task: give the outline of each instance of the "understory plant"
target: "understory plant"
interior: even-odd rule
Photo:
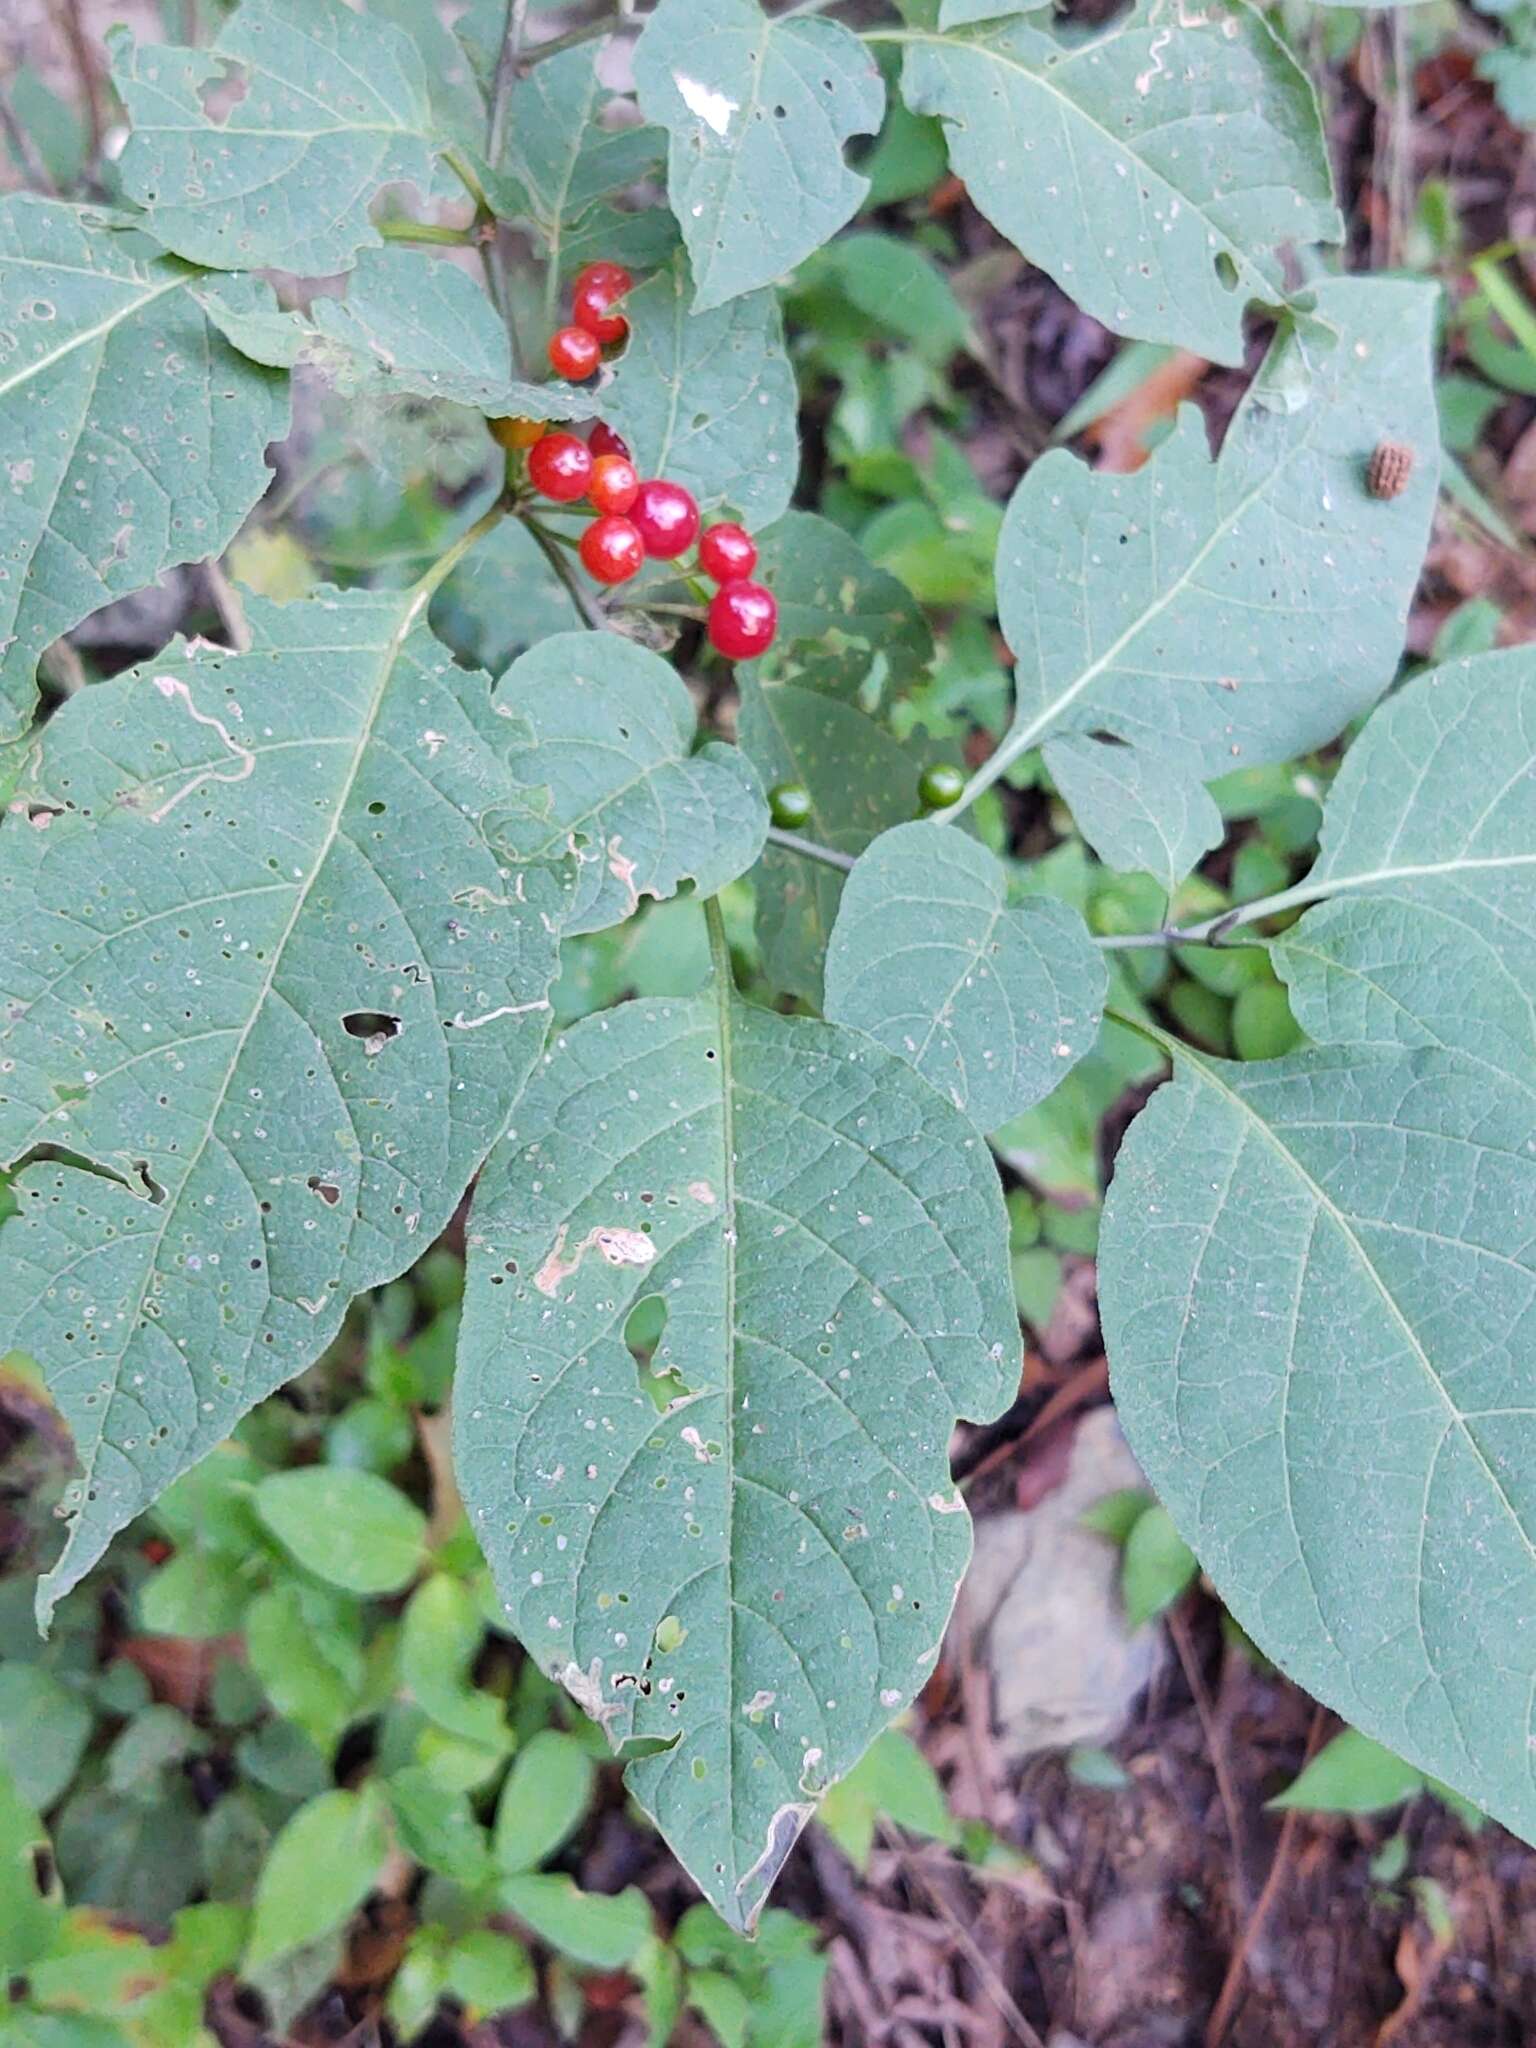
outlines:
[[[207,49],[112,42],[127,127],[110,203],[13,196],[0,209],[4,579],[0,581],[0,1144],[15,1210],[0,1228],[0,1347],[36,1359],[77,1448],[63,1550],[37,1593],[42,1625],[118,1533],[335,1340],[354,1298],[415,1266],[472,1191],[453,1400],[455,1478],[503,1620],[627,1760],[627,1785],[731,1929],[752,1930],[799,1831],[931,1675],[971,1538],[946,1451],[957,1418],[992,1419],[1018,1392],[1026,1261],[1071,1234],[1026,1192],[1046,1107],[1155,1090],[1121,1143],[1098,1240],[1100,1300],[1118,1410],[1156,1494],[1240,1624],[1278,1665],[1407,1763],[1532,1836],[1536,1531],[1536,664],[1525,650],[1454,660],[1393,686],[1437,488],[1431,288],[1347,274],[1316,95],[1273,24],[1244,0],[1142,0],[1096,28],[999,0],[766,10],[755,0],[675,0],[540,38],[526,0],[476,0],[449,33],[428,5],[241,0]],[[1190,406],[1136,474],[1099,474],[1066,447],[1031,462],[1000,518],[956,451],[859,457],[869,407],[949,406],[941,361],[978,344],[943,276],[914,246],[847,224],[932,182],[946,154],[977,208],[1022,256],[1114,334],[1257,367],[1217,450]],[[241,532],[223,626],[38,710],[39,657],[86,616],[180,563],[216,561]],[[835,380],[843,495],[798,509],[799,370]],[[285,515],[323,500],[327,581],[280,573]],[[1056,847],[1022,858],[1008,828],[1024,799],[1047,806]],[[298,393],[309,463],[263,496]],[[906,349],[904,376],[864,384],[869,325]],[[447,1937],[418,1958],[429,1991],[463,1964]],[[375,425],[405,419],[410,452],[366,458]]]

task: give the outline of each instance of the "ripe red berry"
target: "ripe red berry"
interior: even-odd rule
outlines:
[[[762,585],[747,581],[737,581],[726,584],[718,590],[710,605],[708,617],[709,638],[714,648],[728,659],[739,661],[755,659],[767,651],[774,639],[777,625],[777,604],[771,593]]]
[[[599,513],[620,515],[629,513],[634,504],[640,488],[640,480],[632,462],[625,456],[614,454],[602,454],[595,459],[587,494],[589,501]]]
[[[610,309],[630,291],[634,280],[627,269],[617,264],[600,262],[585,267],[576,279],[573,291],[573,317],[575,324],[590,333],[603,345],[610,346],[622,341],[628,332],[628,323],[622,314],[615,314]]]
[[[601,420],[592,425],[588,439],[588,443],[594,458],[607,454],[613,454],[630,457],[631,452],[626,442]]]
[[[530,450],[527,461],[529,479],[535,489],[556,502],[569,503],[580,499],[587,490],[595,466],[588,446],[569,432],[548,433]]]
[[[643,538],[647,554],[653,558],[674,559],[687,551],[698,535],[700,520],[698,506],[691,492],[679,484],[665,479],[651,479],[642,483],[630,513]]]
[[[560,329],[551,337],[548,347],[549,360],[557,375],[569,381],[583,381],[595,372],[601,360],[601,348],[597,338],[583,327],[572,325]]]
[[[612,514],[596,518],[584,532],[578,545],[581,562],[595,579],[606,584],[617,584],[634,576],[643,566],[645,551],[640,533],[631,520]]]
[[[730,523],[720,523],[705,529],[699,542],[699,564],[704,573],[718,584],[750,577],[757,564],[758,550],[752,538],[741,526]]]

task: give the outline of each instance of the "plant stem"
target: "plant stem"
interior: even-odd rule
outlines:
[[[1222,945],[1230,933],[1272,915],[1316,902],[1343,890],[1381,879],[1378,875],[1303,881],[1284,891],[1229,909],[1190,926],[1171,926],[1145,933],[1098,936],[1095,942],[1105,950],[1123,950],[1175,944],[1199,944]]]
[[[475,239],[469,230],[441,224],[425,223],[402,219],[387,219],[375,223],[377,230],[386,241],[438,245],[469,246]]]
[[[843,872],[851,872],[855,865],[854,857],[806,838],[792,831],[770,826],[767,837],[769,843]]]
[[[412,587],[412,593],[419,599],[430,596],[452,572],[477,543],[506,516],[509,508],[499,499],[453,542],[445,552],[423,574]]]
[[[529,0],[508,0],[502,39],[494,76],[487,140],[487,157],[492,170],[499,169],[504,151],[512,92],[517,77]]]
[[[519,511],[518,516],[539,547],[589,628],[599,630],[609,628],[611,623],[576,576],[557,542],[567,539],[545,529],[541,521],[524,511]]]
[[[734,992],[735,985],[728,942],[718,898],[709,898],[704,905],[712,965],[719,995],[722,1003]]]
[[[462,151],[455,146],[443,150],[443,159],[458,177],[476,206],[478,213],[485,219],[495,218],[486,194],[472,165]]]
[[[626,11],[611,13],[538,43],[528,50],[522,61],[525,69],[567,50],[635,23],[638,18]]]

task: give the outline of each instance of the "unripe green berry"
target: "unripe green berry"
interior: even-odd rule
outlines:
[[[778,828],[793,830],[803,827],[811,818],[812,800],[809,790],[803,783],[787,781],[774,786],[769,793],[769,802],[772,821]]]
[[[961,769],[945,763],[936,763],[924,770],[918,783],[918,796],[925,811],[935,811],[946,808],[958,801],[965,787],[965,779]]]

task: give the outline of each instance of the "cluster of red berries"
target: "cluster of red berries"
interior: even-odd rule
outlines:
[[[777,604],[770,591],[751,579],[759,554],[754,540],[740,525],[722,522],[702,530],[698,503],[684,485],[665,478],[642,479],[623,440],[602,422],[594,424],[587,440],[532,419],[506,418],[490,421],[492,434],[503,447],[526,454],[527,479],[535,491],[561,505],[585,499],[595,514],[577,545],[582,564],[598,582],[614,586],[635,577],[647,559],[677,561],[697,543],[699,571],[718,586],[707,611],[710,644],[729,660],[752,660],[769,650],[777,629]],[[632,274],[620,264],[598,261],[581,270],[573,288],[573,324],[559,329],[549,342],[549,361],[558,375],[569,381],[585,381],[598,369],[604,350],[616,347],[628,336],[628,320],[615,309],[634,286]]]

